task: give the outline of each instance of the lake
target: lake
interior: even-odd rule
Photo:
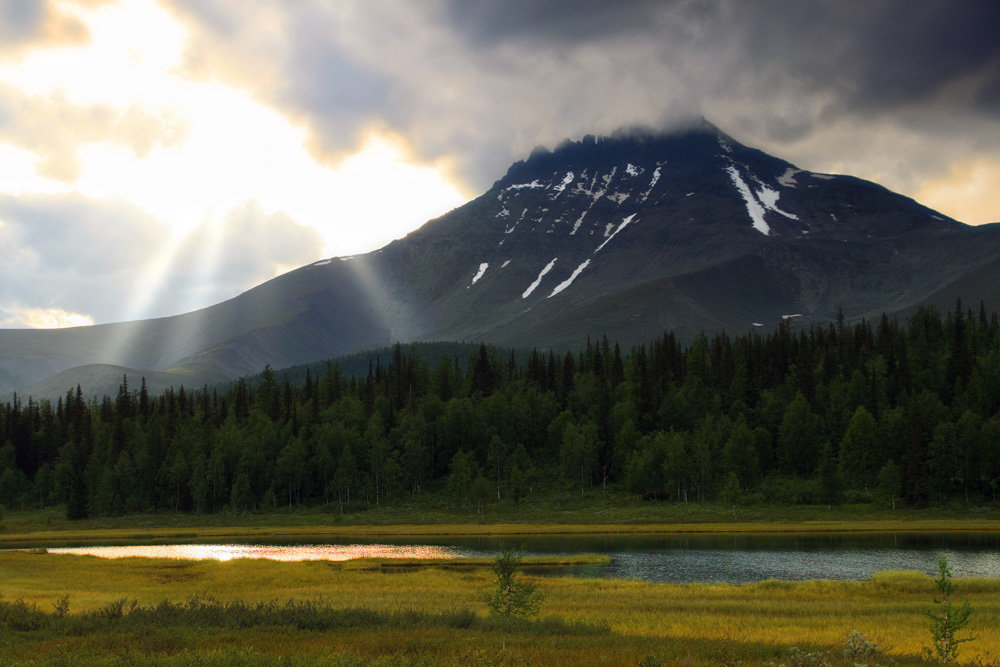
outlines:
[[[346,560],[352,558],[452,558],[492,556],[507,547],[524,550],[525,555],[566,555],[586,553],[606,554],[611,559],[608,565],[569,567],[559,573],[564,576],[630,579],[657,582],[718,582],[747,583],[770,579],[799,580],[822,579],[865,580],[881,570],[915,570],[935,575],[937,554],[945,553],[955,576],[1000,577],[1000,533],[941,533],[937,534],[711,535],[614,535],[474,538],[386,539],[364,543],[356,540],[318,544],[303,540],[262,544],[171,544],[52,547],[48,552],[86,554],[108,557],[138,556],[229,560],[235,558],[267,558],[277,560]]]

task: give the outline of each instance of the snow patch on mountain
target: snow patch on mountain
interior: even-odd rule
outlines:
[[[811,173],[811,177],[823,180],[832,180],[836,178],[836,175],[817,173]]]
[[[510,264],[512,260],[508,259],[505,261],[504,261],[500,268],[504,268]]]
[[[540,272],[538,276],[533,283],[532,282],[522,294],[522,299],[527,298],[539,285],[544,277],[554,266],[558,258],[553,258]]]
[[[634,164],[628,163],[625,170],[625,173],[630,176],[636,176],[640,173]]]
[[[505,229],[505,234],[509,234],[513,232],[521,221],[524,219],[528,211],[528,208],[524,208],[521,214],[517,220],[509,227]]]
[[[629,193],[615,192],[614,194],[608,195],[608,199],[615,202],[616,204],[621,205],[624,201],[628,199],[630,195]]]
[[[797,215],[786,212],[777,207],[777,202],[781,193],[761,183],[761,188],[757,190],[757,197],[764,208],[784,216],[790,219],[797,220],[799,219]]]
[[[647,190],[643,195],[641,201],[645,202],[660,178],[661,174],[661,166],[662,165],[658,164],[653,173],[650,182],[649,186]]]
[[[594,255],[601,250],[606,245],[634,219],[637,214],[633,213],[625,217],[611,235],[607,237],[605,241],[594,251]]]
[[[563,192],[567,186],[573,182],[575,175],[573,171],[568,171],[561,182],[557,185],[552,188],[555,192]]]
[[[781,186],[794,188],[797,184],[794,176],[802,171],[793,167],[789,167],[782,175],[777,177],[777,181]]]
[[[770,228],[764,218],[765,210],[763,206],[757,201],[748,185],[744,181],[735,166],[731,165],[725,168],[734,185],[744,200],[754,228],[765,235],[770,235]]]
[[[568,279],[558,285],[547,298],[550,298],[560,293],[570,286],[573,282],[587,267],[590,264],[591,260],[587,259],[576,268]]]
[[[471,283],[467,287],[467,289],[478,282],[482,277],[485,273],[489,265],[488,263],[481,263],[476,274],[472,279]]]
[[[316,267],[330,264],[332,261],[332,259],[326,259],[315,262],[311,265]],[[340,258],[343,259],[348,259],[346,258]]]
[[[575,235],[581,226],[586,215],[601,198],[605,196],[609,188],[609,184],[616,174],[617,167],[614,167],[610,173],[605,175],[599,176],[595,174],[589,185],[585,187],[582,182],[578,183],[572,192],[579,195],[585,195],[591,198],[589,206],[584,210],[576,221],[569,235]],[[617,192],[608,198],[620,204],[630,195]],[[599,177],[602,182],[602,186],[598,188],[597,183]],[[582,172],[581,179],[585,178],[587,172]]]
[[[594,191],[592,196],[594,202],[598,201],[601,198],[606,195],[610,184],[617,172],[617,167],[613,167],[611,173],[600,177],[603,182],[603,187],[599,190]]]
[[[592,196],[596,185],[597,178],[598,178],[596,174],[591,178],[589,186],[584,186],[584,181],[586,178],[586,170],[581,175],[581,182],[578,183],[573,191],[576,194]]]
[[[513,190],[530,189],[535,189],[547,187],[541,183],[540,184],[536,178],[530,183],[518,184],[514,184],[509,186],[504,189],[507,191]]]

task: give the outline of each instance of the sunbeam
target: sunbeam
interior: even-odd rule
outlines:
[[[169,315],[210,305],[221,296],[215,261],[230,226],[211,227],[250,204],[277,224],[291,221],[318,233],[320,241],[307,243],[301,234],[297,251],[276,259],[256,257],[260,264],[245,275],[255,281],[274,276],[277,269],[299,266],[320,257],[369,251],[405,234],[424,222],[462,203],[467,197],[450,177],[448,163],[420,164],[405,139],[371,126],[353,150],[333,158],[314,155],[312,131],[259,100],[253,93],[212,79],[194,79],[185,67],[191,37],[188,27],[155,0],[121,0],[98,5],[70,0],[55,4],[57,11],[84,24],[90,40],[36,48],[17,58],[0,59],[0,85],[21,96],[19,103],[71,123],[62,124],[59,137],[26,132],[17,146],[0,136],[0,179],[0,193],[14,196],[75,193],[90,201],[119,201],[140,209],[169,230],[162,247],[148,266],[136,267],[135,293],[120,306],[109,305],[94,319],[103,322]],[[182,260],[206,287],[190,289],[181,302],[164,298],[174,288],[157,282],[174,277]],[[212,228],[210,248],[196,248],[199,257],[178,258],[185,236]],[[222,299],[252,286],[254,282],[243,282]],[[74,303],[53,304],[70,313],[78,310]],[[126,341],[109,340],[107,344],[127,348]]]

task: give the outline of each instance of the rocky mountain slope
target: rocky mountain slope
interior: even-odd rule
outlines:
[[[569,347],[601,333],[627,344],[648,340],[671,328],[688,339],[702,330],[740,332],[794,318],[797,324],[830,321],[841,307],[848,319],[906,312],[925,302],[950,307],[956,297],[994,307],[1000,302],[1000,224],[969,227],[873,183],[848,176],[812,173],[739,143],[706,122],[669,134],[635,131],[565,143],[551,152],[541,149],[515,165],[482,196],[371,254],[326,260],[295,270],[216,306],[172,318],[53,331],[0,331],[0,390],[53,396],[82,381],[100,392],[120,381],[121,373],[148,374],[153,389],[171,384],[199,385],[258,371],[266,362],[277,368],[403,341],[433,340],[484,341],[513,346]]]

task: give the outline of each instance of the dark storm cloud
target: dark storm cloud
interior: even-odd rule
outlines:
[[[698,1],[661,2],[642,0],[610,3],[599,0],[554,0],[546,2],[498,2],[487,0],[448,0],[446,14],[471,48],[511,40],[530,42],[542,51],[585,42],[644,35],[669,41],[694,34],[702,57],[726,53],[725,45],[735,40],[741,46],[730,63],[734,76],[773,67],[789,79],[839,91],[845,107],[880,108],[931,100],[951,84],[982,77],[971,99],[961,101],[987,112],[997,112],[1000,101],[1000,3],[995,0],[880,0],[872,3],[834,1],[810,2],[791,0],[710,2]],[[670,62],[650,62],[651,66],[673,66]]]
[[[736,4],[735,25],[745,27],[741,32],[758,37],[759,48],[749,44],[746,50],[748,67],[761,60],[770,65],[781,64],[788,76],[808,80],[815,88],[825,88],[836,93],[843,108],[880,111],[913,104],[960,105],[994,113],[997,109],[990,100],[990,90],[995,91],[1000,70],[1000,42],[996,32],[1000,22],[1000,2],[974,0],[967,2],[933,2],[887,1],[863,4],[839,2],[821,4],[776,2],[760,5]],[[972,84],[969,97],[948,96],[950,85]],[[761,7],[766,11],[752,12],[751,7]]]
[[[665,127],[702,115],[738,139],[816,170],[846,170],[914,196],[923,183],[977,157],[1000,163],[1000,23],[1000,3],[995,0],[814,0],[627,0],[615,2],[596,0],[429,0],[419,3],[384,0],[290,3],[177,0],[201,23],[202,53],[226,53],[225,62],[242,62],[242,83],[255,86],[255,94],[307,124],[320,154],[336,157],[355,150],[370,127],[401,133],[422,159],[449,158],[469,192],[481,191],[534,146],[638,124]],[[266,34],[251,28],[268,23],[279,26]],[[279,48],[260,46],[278,32]]]
[[[392,113],[391,94],[392,83],[374,69],[359,61],[339,41],[329,39],[328,25],[331,19],[320,7],[308,7],[289,17],[288,31],[295,36],[289,45],[288,60],[294,64],[280,94],[293,104],[310,110],[321,118],[321,132],[325,135],[338,135],[353,143],[359,141],[366,125],[371,123],[373,111],[379,110],[384,114]]]
[[[548,44],[603,39],[619,34],[645,30],[665,7],[686,9],[692,2],[664,2],[660,0],[622,0],[616,3],[603,0],[552,0],[541,2],[498,2],[494,0],[449,0],[445,6],[445,13],[470,44],[487,44],[508,39],[531,39]],[[698,3],[703,8],[710,10],[710,6]]]

